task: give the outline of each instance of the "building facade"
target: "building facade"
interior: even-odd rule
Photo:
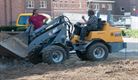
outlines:
[[[138,16],[138,7],[137,3],[138,5],[138,0],[126,0],[128,1],[122,0],[87,0],[87,2],[88,6],[86,6],[90,9],[92,9],[101,13],[102,14],[106,14],[110,11],[112,14],[117,15],[125,15],[123,14],[128,13],[135,16]]]
[[[53,3],[53,7],[52,5],[53,10],[53,14],[54,16],[61,15],[63,13],[86,13],[87,11],[87,5],[86,0],[54,0]]]
[[[114,0],[87,0],[87,4],[89,5],[87,5],[89,9],[91,9],[95,11],[96,12],[100,12],[102,14],[108,14],[108,12],[112,12],[113,14],[114,9],[113,11],[115,2]]]
[[[52,16],[53,17],[55,17],[63,14],[64,13],[86,13],[87,6],[86,1],[87,0],[0,0],[0,10],[1,8],[0,17],[0,25],[12,25],[14,24],[19,13],[25,13],[32,12],[33,9],[39,9],[39,12],[48,14]]]
[[[96,12],[100,12],[102,14],[108,14],[108,12],[109,12],[116,15],[124,15],[124,13],[130,13],[132,15],[138,16],[138,0],[126,0],[128,1],[120,0],[0,0],[0,10],[1,8],[0,15],[0,25],[10,25],[14,24],[19,13],[32,12],[33,9],[40,9],[38,10],[42,13],[45,13],[51,15],[53,17],[55,17],[63,14],[64,13],[86,13],[88,9],[91,9],[95,11]]]
[[[0,25],[9,25],[13,23],[15,23],[16,18],[18,14],[24,12],[24,6],[23,8],[24,2],[23,0],[0,0],[0,10],[1,8],[0,15]]]
[[[114,13],[117,15],[124,15],[124,13],[130,13],[132,15],[138,16],[138,7],[137,3],[138,5],[138,0],[126,0],[128,1],[120,0],[115,0],[115,4]]]
[[[24,0],[25,2],[24,1],[24,6],[22,7],[26,7],[25,8],[24,12],[28,13],[33,11],[33,9],[39,9],[40,14],[41,13],[45,13],[51,15],[52,10],[51,12],[52,8],[52,2],[51,1],[53,0]]]

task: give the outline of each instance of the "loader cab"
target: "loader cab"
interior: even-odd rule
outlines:
[[[27,28],[28,26],[28,20],[30,17],[31,15],[32,17],[32,13],[20,13],[17,18],[16,22],[16,26],[19,27],[23,27]],[[44,23],[49,23],[51,20],[51,16],[47,14],[42,13],[38,13],[40,14],[47,17],[48,19],[48,21]]]
[[[105,21],[100,18],[98,18],[97,31],[101,31],[106,23],[106,21]]]
[[[123,40],[121,34],[121,30],[119,28],[113,27],[107,22],[105,21],[103,21],[99,19],[98,22],[98,26],[96,30],[92,31],[91,30],[88,34],[87,32],[87,36],[85,37],[85,41],[89,41],[88,42],[93,40],[98,39],[102,40],[106,42],[123,42]],[[79,40],[80,35],[79,37],[79,35],[75,35],[71,38],[73,39],[71,40],[73,44],[77,44]]]

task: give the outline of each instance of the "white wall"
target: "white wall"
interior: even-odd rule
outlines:
[[[87,20],[88,17],[87,14],[83,14],[75,13],[63,13],[63,15],[67,16],[74,25],[76,22],[83,22],[82,17],[83,16],[85,16]]]
[[[83,14],[75,13],[63,13],[63,15],[67,16],[74,25],[76,22],[83,22],[82,17],[83,16],[87,17],[85,18],[88,19],[88,18],[87,14]],[[131,29],[138,29],[138,17],[132,16],[131,17]],[[103,20],[107,21],[107,15],[100,15],[100,18]],[[129,22],[130,24],[130,21]]]
[[[132,19],[131,24],[131,28],[134,29],[138,29],[138,17],[132,16],[131,19]]]
[[[83,14],[75,13],[63,13],[63,15],[67,16],[71,21],[73,23],[79,22],[83,22],[82,17],[82,16],[86,16],[85,17],[87,20],[88,18],[87,14]],[[107,15],[100,15],[100,18],[103,20],[107,20]]]

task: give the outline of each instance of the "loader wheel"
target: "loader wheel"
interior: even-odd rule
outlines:
[[[107,46],[102,43],[96,43],[92,45],[88,48],[87,53],[87,58],[92,61],[101,61],[105,60],[108,56],[108,48],[106,47]]]
[[[86,53],[80,52],[81,51],[76,51],[76,55],[82,60],[88,60]]]
[[[42,50],[42,56],[43,62],[50,64],[55,64],[62,63],[67,57],[67,53],[64,48],[60,47],[61,46],[51,45],[53,46],[46,47],[46,48]]]
[[[29,57],[29,61],[34,64],[37,64],[42,62],[42,55],[36,54],[31,55]]]

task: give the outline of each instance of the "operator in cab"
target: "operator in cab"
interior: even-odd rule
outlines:
[[[40,15],[37,9],[35,9],[33,10],[33,14],[29,19],[29,23],[32,24],[35,30],[40,28],[41,26],[42,28],[43,23],[47,21],[48,19],[48,18],[42,15]]]
[[[98,23],[98,19],[95,15],[94,11],[92,10],[88,10],[88,15],[89,17],[87,21],[83,15],[82,18],[84,21],[84,23],[80,23],[80,22],[74,25],[75,29],[74,34],[79,35],[80,35],[80,42],[82,42],[86,39],[85,38],[90,31],[95,31],[97,28]],[[86,26],[81,26],[82,24],[86,24]]]

